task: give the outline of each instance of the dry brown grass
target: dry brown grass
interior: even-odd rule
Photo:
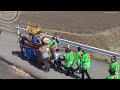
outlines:
[[[105,32],[101,32],[96,34],[79,34],[62,31],[52,30],[46,30],[48,34],[53,35],[53,31],[55,34],[55,32],[59,34],[58,35],[65,39],[66,39],[77,42],[88,45],[103,49],[110,50],[110,51],[119,52],[120,50],[119,48],[120,44],[119,39],[120,41],[120,28],[114,28],[110,30],[106,30]]]
[[[95,47],[108,50],[110,51],[117,52],[119,53],[120,49],[120,12],[118,11],[117,13],[111,14],[106,14],[103,12],[97,11],[83,12],[85,11],[73,12],[74,11],[66,12],[63,11],[59,12],[37,12],[39,11],[33,12],[25,11],[24,13],[23,11],[17,21],[11,24],[11,25],[15,25],[19,24],[24,26],[24,27],[30,22],[37,24],[39,24],[47,30],[48,34],[53,35],[56,31],[62,38],[77,42]]]
[[[23,70],[13,65],[8,66],[18,75],[24,77],[26,79],[31,79],[31,75],[26,72]]]
[[[110,30],[106,30],[105,32],[101,32],[96,34],[79,34],[67,32],[63,32],[55,30],[45,30],[49,33],[47,34],[53,35],[52,31],[53,33],[53,31],[57,33],[59,33],[57,34],[64,38],[72,41],[79,42],[83,44],[89,45],[100,48],[105,49],[110,51],[119,53],[120,51],[120,41],[119,43],[120,37],[120,28],[118,27],[116,28],[114,28]],[[91,55],[92,57],[92,59],[100,61],[104,61],[105,62],[110,63],[110,57],[108,56],[97,53],[92,52],[88,51]],[[72,49],[76,50],[75,46],[74,48],[73,46]],[[66,47],[67,47],[67,45],[63,45]]]

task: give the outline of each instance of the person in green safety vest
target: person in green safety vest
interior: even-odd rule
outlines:
[[[82,63],[81,60],[82,56],[82,52],[81,47],[77,47],[77,52],[76,53],[74,62],[77,63],[77,68],[76,70],[80,75]]]
[[[86,78],[84,76],[85,73],[86,75],[88,78],[88,79],[92,79],[91,78],[88,72],[88,71],[90,68],[90,61],[91,63],[90,59],[90,55],[86,52],[83,50],[82,51],[83,55],[82,56],[81,63],[82,61],[82,72],[81,70],[82,74],[82,79]]]
[[[67,71],[66,75],[70,75],[70,71],[71,72],[73,76],[74,73],[73,68],[72,68],[75,57],[74,52],[69,50],[70,49],[65,50],[68,52],[65,54],[65,62],[66,60],[65,66]]]
[[[115,69],[113,68],[109,68],[109,73],[110,75],[105,78],[108,79],[120,79],[120,77],[117,73],[117,76],[115,73]]]
[[[49,44],[51,46],[57,45],[57,43],[54,37],[52,37],[52,39]]]
[[[115,73],[117,76],[120,68],[120,64],[116,61],[116,56],[112,56],[111,61],[110,68],[114,68],[115,69]]]
[[[49,44],[50,46],[50,51],[52,55],[51,57],[53,60],[54,56],[54,52],[56,51],[57,48],[58,50],[58,45],[54,37],[52,37],[52,39]]]

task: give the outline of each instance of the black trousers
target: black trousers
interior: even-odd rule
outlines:
[[[86,75],[88,78],[88,79],[92,79],[91,78],[87,70],[82,70],[82,79],[86,78],[85,77],[85,73]]]
[[[58,60],[54,60],[54,67],[56,65],[58,69],[61,69],[61,60],[56,61]]]
[[[22,57],[24,57],[24,55],[23,48],[25,47],[21,46],[20,47]]]
[[[82,69],[81,65],[79,65],[76,70],[77,71],[78,69],[81,74]]]
[[[70,71],[73,75],[74,73],[73,68],[71,66],[70,68],[66,68],[67,72],[67,75],[70,75]]]

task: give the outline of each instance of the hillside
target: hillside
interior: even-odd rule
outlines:
[[[11,24],[11,25],[15,25],[19,24],[25,26],[30,22],[37,24],[39,24],[46,29],[49,29],[46,31],[52,34],[56,31],[57,33],[59,30],[59,35],[63,38],[81,43],[100,48],[112,51],[119,52],[120,48],[119,50],[120,42],[119,43],[120,38],[120,12],[108,13],[101,11],[47,11],[40,11],[42,12],[35,11],[37,12],[31,11],[23,11],[25,12],[21,12],[20,16],[17,21]]]

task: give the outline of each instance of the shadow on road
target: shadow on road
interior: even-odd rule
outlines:
[[[22,60],[26,60],[25,59],[22,55],[20,51],[12,51],[12,55],[20,57]]]
[[[61,62],[61,66],[62,70],[58,70],[53,64],[51,61],[50,68],[51,68],[55,71],[60,73],[64,73],[66,76],[66,71],[65,67]],[[75,79],[81,78],[79,76],[74,74],[75,75],[71,75],[69,76]]]
[[[39,69],[44,71],[45,69],[43,67],[43,63],[39,63],[35,60],[28,60],[22,56],[21,52],[19,51],[12,51],[12,54],[15,56],[19,57],[23,60],[25,60],[29,62],[30,64]],[[50,68],[57,72],[66,74],[66,70],[63,64],[61,62],[61,66],[62,70],[57,70],[55,66],[54,66],[52,62],[50,64]],[[69,76],[75,79],[81,78],[77,75],[75,73],[74,75],[71,75]],[[74,69],[74,71],[75,71],[75,70]]]

